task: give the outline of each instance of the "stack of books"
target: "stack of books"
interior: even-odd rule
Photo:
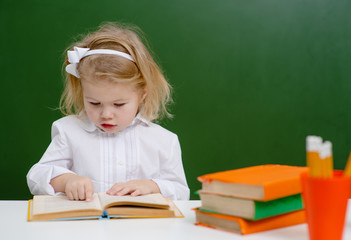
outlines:
[[[301,192],[300,174],[307,171],[307,167],[302,167],[282,165],[261,165],[251,167],[208,174],[198,177],[198,179],[202,184],[202,189],[198,191],[202,205],[198,208],[194,209],[196,214],[196,225],[204,226],[242,234],[248,234],[299,224],[306,222]]]

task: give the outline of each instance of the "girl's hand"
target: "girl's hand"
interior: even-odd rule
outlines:
[[[65,192],[67,196],[70,200],[84,200],[88,201],[88,202],[92,200],[92,196],[94,192],[94,187],[91,180],[89,178],[81,176],[76,175],[72,175],[71,177],[67,179],[65,188]]]
[[[107,192],[107,194],[121,196],[130,194],[132,196],[136,196],[149,194],[154,193],[160,193],[160,190],[158,186],[154,181],[147,179],[143,180],[132,180],[127,182],[117,183],[112,186]]]
[[[88,202],[92,200],[92,196],[94,192],[94,187],[91,180],[90,179],[86,177],[68,173],[69,174],[64,174],[52,179],[50,183],[54,188],[56,192],[65,192],[67,196],[70,200],[84,200],[88,201]]]

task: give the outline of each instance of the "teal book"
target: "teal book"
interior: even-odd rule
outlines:
[[[248,199],[237,198],[228,196],[207,193],[199,190],[198,194],[199,193],[202,205],[200,208],[201,211],[204,211],[239,217],[250,220],[257,220],[303,209],[304,208],[302,199],[301,194],[297,194],[265,202]]]

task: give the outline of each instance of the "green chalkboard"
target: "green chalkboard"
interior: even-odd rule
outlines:
[[[174,88],[174,104],[171,109],[175,119],[161,121],[162,125],[178,134],[182,147],[183,161],[192,199],[198,199],[193,193],[201,187],[195,177],[206,173],[260,164],[271,163],[299,165],[305,165],[305,137],[310,134],[318,135],[332,142],[336,169],[344,168],[351,144],[351,1],[345,0],[180,0],[176,1],[166,0],[131,0],[125,1],[107,0],[47,1],[43,0],[21,1],[2,0],[0,4],[1,48],[1,118],[2,134],[0,172],[0,199],[27,199],[31,197],[26,184],[26,175],[30,167],[39,160],[50,142],[50,130],[52,122],[62,116],[57,109],[62,87],[62,71],[63,51],[78,34],[93,30],[104,21],[119,21],[136,24],[144,31],[167,77]]]

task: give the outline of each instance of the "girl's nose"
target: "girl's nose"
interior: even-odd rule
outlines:
[[[109,119],[113,117],[113,110],[109,107],[103,107],[101,111],[101,117],[104,119]]]

